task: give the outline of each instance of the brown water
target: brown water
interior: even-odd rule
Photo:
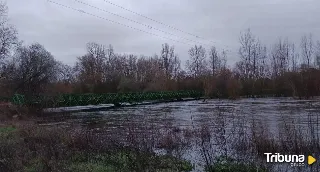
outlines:
[[[304,132],[308,132],[308,125],[318,123],[319,119],[318,115],[320,111],[320,99],[306,100],[297,100],[289,98],[265,98],[261,99],[222,100],[209,100],[205,101],[199,100],[195,101],[179,102],[138,106],[132,107],[125,107],[106,111],[92,112],[85,112],[66,114],[57,114],[45,117],[39,123],[42,125],[72,125],[77,124],[92,130],[98,130],[103,129],[115,133],[116,137],[125,136],[128,132],[128,127],[133,127],[135,132],[140,133],[142,129],[151,132],[157,132],[169,128],[175,128],[177,132],[180,129],[192,129],[196,130],[202,126],[206,126],[210,128],[215,128],[219,123],[217,120],[218,114],[222,115],[225,123],[224,126],[227,132],[232,132],[234,124],[241,123],[241,128],[249,128],[254,122],[258,121],[273,135],[277,137],[284,120],[288,124],[298,128]],[[189,156],[184,156],[196,164],[201,163],[201,156],[195,151],[190,149]],[[199,166],[196,170],[202,170]],[[314,131],[319,133],[318,128]]]

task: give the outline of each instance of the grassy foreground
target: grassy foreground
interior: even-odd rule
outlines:
[[[179,171],[192,171],[192,166],[189,162],[166,155],[157,155],[151,151],[139,149],[138,147],[132,147],[113,142],[104,137],[100,137],[98,134],[88,133],[84,131],[75,129],[74,130],[51,127],[53,128],[30,125],[32,126],[21,125],[16,127],[10,126],[2,126],[0,129],[0,171],[4,171],[8,172],[13,171],[39,172],[56,171],[71,172],[75,171],[80,172],[106,172],[123,171],[156,171],[160,172]]]

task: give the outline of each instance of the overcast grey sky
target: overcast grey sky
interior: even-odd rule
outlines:
[[[184,31],[205,38],[201,39],[182,33],[141,17],[100,0],[79,0],[100,8],[149,25],[161,30],[172,33],[179,37],[174,37],[146,27],[78,3],[73,0],[51,0],[87,12],[149,32],[192,44],[196,43],[182,39],[182,37],[203,43],[206,48],[209,43],[215,42],[214,46],[231,50],[228,60],[231,65],[238,59],[237,54],[239,45],[238,40],[240,32],[248,28],[264,43],[269,45],[275,42],[280,36],[297,42],[304,33],[313,33],[315,39],[320,39],[320,0],[314,0],[107,0],[109,1]],[[46,0],[7,0],[11,23],[15,25],[19,32],[19,38],[27,44],[36,42],[40,43],[58,59],[68,64],[74,63],[77,56],[83,55],[86,51],[85,47],[87,42],[95,42],[107,45],[112,43],[117,53],[129,53],[151,55],[160,52],[162,43],[166,42],[176,47],[176,51],[184,62],[188,57],[187,52],[191,45],[179,43],[141,32],[72,10],[50,3]]]

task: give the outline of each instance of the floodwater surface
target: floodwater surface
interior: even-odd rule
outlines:
[[[216,118],[217,113],[222,113],[224,117],[230,121],[238,117],[244,118],[247,126],[253,121],[263,121],[264,124],[273,130],[277,130],[277,126],[283,121],[294,121],[294,125],[301,125],[303,130],[304,125],[306,127],[309,122],[317,122],[317,112],[320,112],[320,99],[304,100],[297,100],[290,98],[261,98],[259,99],[223,100],[200,100],[180,102],[154,104],[110,109],[106,111],[88,112],[79,112],[66,115],[66,113],[57,114],[45,118],[40,123],[47,124],[62,124],[66,125],[74,123],[96,128],[107,126],[120,127],[128,123],[133,123],[140,124],[145,123],[152,124],[158,127],[165,126],[169,123],[178,128],[191,128],[198,127],[202,125],[206,125],[211,126],[215,124],[211,122]]]
[[[257,99],[223,100],[199,100],[179,102],[154,104],[110,109],[106,111],[70,113],[71,114],[62,113],[44,117],[39,123],[41,125],[72,125],[77,124],[92,130],[99,130],[104,129],[114,133],[118,137],[125,136],[128,132],[129,127],[133,128],[133,131],[139,133],[141,129],[151,132],[157,132],[165,129],[172,128],[176,131],[187,129],[199,129],[204,126],[208,128],[214,128],[223,124],[227,133],[235,132],[234,125],[238,125],[242,128],[250,128],[254,124],[263,125],[263,129],[268,129],[271,135],[278,137],[282,130],[284,124],[294,127],[302,132],[308,132],[308,127],[311,123],[318,127],[319,118],[317,113],[320,112],[320,103],[319,99],[305,100],[298,100],[290,98],[261,98]],[[201,156],[194,152],[187,158],[196,163],[201,162]],[[223,117],[223,120],[217,121],[218,117]],[[315,128],[315,132],[319,132],[318,128]],[[200,171],[202,168],[195,168]]]

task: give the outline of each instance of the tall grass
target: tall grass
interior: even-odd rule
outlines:
[[[0,171],[34,171],[38,172],[57,171],[90,171],[94,172],[103,171],[156,171],[190,171],[192,168],[191,164],[187,161],[168,155],[155,154],[153,148],[160,143],[145,129],[145,133],[141,133],[137,134],[136,132],[128,133],[127,137],[115,137],[106,130],[93,131],[80,127],[73,126],[68,128],[50,127],[43,127],[35,125],[25,125],[13,130],[0,130]],[[170,142],[170,146],[166,145],[166,149],[173,145],[179,145],[179,140]],[[178,152],[179,146],[171,148]]]
[[[214,121],[211,121],[214,127],[209,128],[208,124],[202,125],[197,135],[199,140],[198,144],[200,148],[200,152],[202,159],[203,165],[206,171],[211,172],[222,171],[220,172],[243,171],[273,171],[277,172],[292,171],[320,171],[319,165],[308,166],[306,162],[304,166],[300,167],[291,167],[290,164],[285,164],[267,163],[265,153],[280,153],[284,155],[312,155],[318,158],[320,150],[319,133],[319,118],[317,113],[304,114],[308,116],[308,120],[303,127],[300,125],[302,121],[297,120],[292,120],[282,117],[277,127],[271,129],[264,121],[255,119],[250,120],[242,118],[241,114],[231,117],[224,115],[222,111],[218,111],[215,115]]]

